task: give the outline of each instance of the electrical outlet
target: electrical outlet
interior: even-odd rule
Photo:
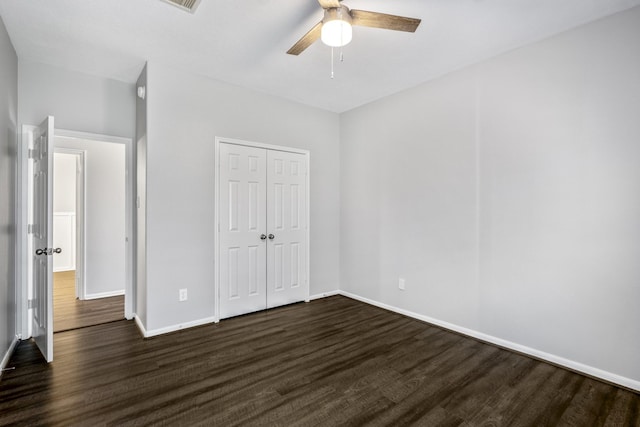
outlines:
[[[398,283],[398,288],[401,290],[405,290],[405,279],[401,278],[399,278]]]
[[[180,302],[185,301],[188,299],[187,289],[180,289],[179,292],[179,300]]]

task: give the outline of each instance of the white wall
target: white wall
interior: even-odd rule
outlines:
[[[637,306],[640,296],[640,105],[640,8],[635,8],[449,75],[432,82],[341,115],[341,289],[367,298],[466,328],[542,352],[624,381],[637,388],[640,382],[640,311]],[[397,279],[406,278],[406,292],[398,291]]]
[[[54,212],[53,217],[53,247],[61,249],[61,252],[56,254],[53,258],[53,272],[72,271],[76,270],[76,225],[77,223],[75,214],[68,212]]]
[[[85,269],[86,279],[85,286],[87,299],[124,291],[126,282],[125,273],[125,160],[125,144],[104,142],[57,136],[53,145],[57,148],[71,148],[85,151],[85,228],[86,232],[85,239],[86,248]]]
[[[16,288],[15,254],[16,236],[16,220],[15,215],[16,193],[16,139],[17,117],[17,73],[18,65],[16,53],[12,45],[3,22],[0,17],[0,366],[4,367],[3,363],[8,361],[5,357],[16,334],[16,306],[15,302]]]
[[[213,247],[214,225],[214,145],[215,135],[311,150],[311,239],[310,287],[312,295],[339,288],[339,117],[334,114],[194,75],[185,78],[185,74],[151,62],[147,67],[147,121],[148,142],[146,163],[147,245],[147,329],[152,330],[209,318],[214,315],[214,254]],[[188,287],[189,301],[178,303],[178,289]]]
[[[53,247],[62,249],[62,252],[53,257],[53,272],[75,270],[76,236],[76,173],[77,169],[76,164],[76,156],[71,154],[59,153],[54,153],[53,206],[54,215],[53,220]]]

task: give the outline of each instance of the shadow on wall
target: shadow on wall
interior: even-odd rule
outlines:
[[[0,233],[0,238],[3,244],[0,250],[0,270],[3,276],[1,280],[6,287],[6,299],[4,303],[5,307],[13,306],[16,294],[15,248],[17,241],[15,208],[16,204],[16,186],[17,154],[15,117],[10,117],[10,125],[7,131],[7,142],[1,155],[2,163],[0,167],[2,174],[1,181],[3,186],[0,203],[1,208],[0,215],[1,226]],[[6,337],[12,338],[16,332],[14,322],[7,318],[6,329]]]

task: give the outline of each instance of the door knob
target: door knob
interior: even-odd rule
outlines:
[[[276,237],[272,234],[269,234],[268,237],[271,241],[272,240]]]
[[[266,240],[267,238],[268,237],[264,234],[261,234],[260,237],[261,240]]]
[[[50,248],[46,248],[42,249],[37,249],[34,254],[38,256],[43,255],[50,255],[63,253],[61,248],[54,248],[56,249]]]

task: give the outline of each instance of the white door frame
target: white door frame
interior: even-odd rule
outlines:
[[[307,244],[306,259],[307,294],[305,302],[309,302],[311,285],[310,276],[310,179],[310,151],[302,149],[242,140],[222,137],[215,137],[214,148],[215,189],[214,238],[214,291],[215,299],[214,320],[217,324],[220,320],[220,282],[219,278],[220,272],[219,264],[220,256],[219,238],[220,230],[219,202],[220,190],[219,186],[220,180],[220,144],[222,143],[238,145],[301,154],[305,156],[307,173],[306,178],[307,195],[306,200],[306,220],[307,224],[306,235]]]
[[[86,228],[85,223],[86,207],[85,203],[86,199],[86,150],[57,147],[54,140],[54,153],[68,154],[77,156],[80,166],[79,174],[76,168],[76,240],[75,244],[76,254],[75,262],[76,270],[76,297],[82,300],[85,299],[86,291],[85,292],[86,276],[85,262],[86,258]]]
[[[16,248],[17,252],[16,259],[17,282],[20,290],[16,293],[17,321],[18,338],[23,339],[29,338],[31,330],[29,323],[29,303],[31,283],[29,259],[30,239],[28,233],[28,224],[32,221],[30,217],[32,194],[29,172],[31,167],[29,160],[29,149],[33,149],[33,139],[32,134],[36,126],[28,125],[23,125],[21,138],[18,143],[18,199],[16,205],[16,214],[18,234]],[[125,230],[126,234],[125,257],[125,275],[126,273],[124,315],[126,319],[132,319],[134,315],[134,288],[135,284],[133,272],[135,247],[136,243],[133,232],[134,184],[133,140],[128,138],[99,134],[59,129],[55,129],[55,136],[124,144],[125,148],[125,183],[126,187],[125,206]]]

